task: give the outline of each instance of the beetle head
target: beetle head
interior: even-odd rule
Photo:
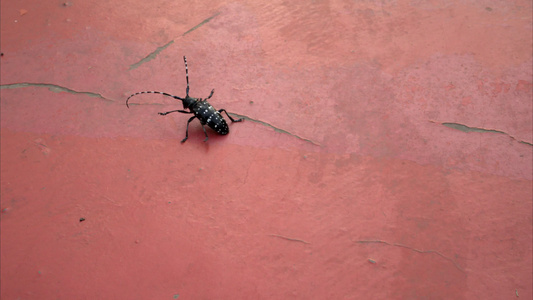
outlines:
[[[195,98],[193,98],[187,95],[186,98],[182,99],[181,98],[184,110],[185,109],[190,109],[188,108],[193,107],[191,106],[199,100]]]

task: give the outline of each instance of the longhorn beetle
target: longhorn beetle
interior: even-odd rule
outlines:
[[[188,69],[186,57],[184,56],[187,86],[186,89],[186,97],[183,98],[163,92],[153,91],[146,91],[134,93],[127,98],[126,103],[127,107],[129,108],[128,102],[131,97],[141,94],[152,93],[159,94],[181,100],[183,105],[183,109],[189,109],[189,111],[183,110],[175,110],[162,113],[160,111],[158,114],[163,116],[174,112],[178,112],[188,114],[194,114],[194,116],[189,119],[187,123],[186,134],[185,138],[180,142],[184,143],[188,138],[188,131],[190,122],[197,118],[198,118],[202,126],[205,136],[204,142],[208,140],[208,136],[204,125],[207,125],[220,135],[227,135],[229,132],[229,128],[221,113],[225,112],[229,119],[233,122],[240,122],[244,119],[234,119],[229,115],[225,109],[215,110],[215,108],[206,101],[211,98],[214,92],[214,88],[206,99],[198,98],[193,98],[189,96],[189,86]]]

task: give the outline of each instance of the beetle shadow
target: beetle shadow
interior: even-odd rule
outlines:
[[[190,143],[194,143],[197,150],[203,149],[205,153],[208,153],[210,148],[211,144],[215,143],[217,145],[222,143],[227,137],[227,135],[222,135],[218,134],[214,131],[206,127],[206,129],[208,136],[208,140],[204,142],[205,136],[203,131],[200,126],[199,128],[192,128],[189,132],[189,136],[186,142],[182,143],[182,145]]]

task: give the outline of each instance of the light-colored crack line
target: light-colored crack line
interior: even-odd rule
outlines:
[[[425,253],[436,254],[441,257],[449,261],[459,270],[464,273],[466,272],[459,266],[459,264],[452,259],[435,250],[422,250],[418,249],[405,245],[397,243],[390,243],[385,241],[379,240],[358,240],[353,242],[356,242],[354,243],[367,244],[386,244],[384,245],[399,247],[408,249],[415,252],[421,253]]]
[[[98,93],[88,92],[81,92],[73,90],[68,88],[53,84],[43,83],[32,83],[24,82],[22,83],[17,83],[0,85],[0,89],[12,89],[32,87],[42,87],[47,88],[51,91],[56,93],[63,92],[79,95],[85,95],[96,98],[111,102],[115,102],[116,101],[105,97]]]
[[[281,133],[290,135],[299,139],[314,144],[312,145],[321,146],[320,144],[309,139],[304,138],[280,128],[274,126],[266,122],[259,120],[251,118],[247,116],[234,113],[230,113],[230,115],[237,116],[237,117],[245,119],[271,128],[275,131]]]
[[[283,239],[291,241],[298,242],[306,244],[310,244],[309,242],[299,239],[286,237],[281,235],[273,234],[269,234],[269,236],[277,237]]]
[[[169,42],[163,46],[159,47],[154,51],[142,59],[138,62],[131,65],[130,64],[129,70],[132,70],[137,68],[144,63],[145,63],[152,60],[157,57],[157,55],[168,47],[175,42],[176,39],[174,39]],[[208,22],[220,14],[220,11],[212,16],[204,20],[200,23],[187,31],[180,36],[181,37],[182,37],[195,30]]]
[[[210,17],[204,20],[200,23],[192,28],[185,32],[182,36],[184,36],[200,27],[201,26],[207,23],[220,14],[220,12],[218,12],[216,13]]]
[[[439,124],[447,127],[453,129],[461,131],[467,133],[471,132],[486,133],[490,133],[503,134],[508,136],[512,139],[520,143],[525,144],[531,146],[533,146],[531,142],[520,140],[509,134],[505,132],[499,130],[474,127],[467,126],[459,123],[447,122],[439,122],[431,120],[428,120],[432,123]]]
[[[138,62],[134,64],[130,65],[129,70],[131,70],[135,69],[144,63],[145,63],[156,58],[157,55],[172,44],[174,43],[174,40],[172,40],[165,45],[157,48],[157,49]]]
[[[322,145],[318,143],[306,138],[301,137],[297,135],[285,130],[274,126],[266,122],[248,117],[248,116],[235,113],[229,113],[229,115],[230,115],[257,123],[267,127],[271,128],[275,131],[283,134],[287,134],[291,136],[295,137],[306,142],[308,142],[316,146],[320,146]],[[162,105],[164,104],[158,103],[152,103],[148,104],[144,103],[131,103],[128,105],[132,106],[139,105],[137,106],[150,105]]]

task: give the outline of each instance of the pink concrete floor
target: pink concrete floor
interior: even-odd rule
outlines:
[[[526,0],[506,1],[283,1],[45,1],[1,1],[1,299],[532,299],[532,3]],[[207,144],[198,121],[191,123],[189,140],[181,145],[189,115],[173,114],[163,117],[156,113],[181,108],[181,103],[156,94],[132,97],[130,110],[124,105],[127,95],[151,89],[185,96],[183,54],[188,58],[192,97],[206,97],[213,87],[216,91],[210,103],[246,118],[245,122],[230,124],[231,134],[218,137],[212,130]]]

